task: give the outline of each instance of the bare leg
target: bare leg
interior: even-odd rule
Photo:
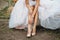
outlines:
[[[31,15],[28,15],[28,28],[27,37],[31,37],[32,26],[32,22]]]
[[[32,32],[32,36],[34,36],[36,33],[36,28],[38,16],[38,14],[37,12],[34,19],[34,23]]]
[[[31,33],[32,29],[31,28],[31,24],[28,24],[28,28],[27,37],[31,37]]]
[[[28,28],[27,37],[31,37],[32,28],[33,18],[31,17],[32,15],[32,13],[29,13],[28,16]],[[31,7],[33,11],[33,9],[35,7]]]

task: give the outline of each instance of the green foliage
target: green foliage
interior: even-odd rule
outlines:
[[[14,4],[14,2],[12,0],[8,0],[8,2],[9,6],[13,6]]]
[[[10,13],[9,14],[8,9],[9,7],[14,5],[14,2],[11,0],[2,0],[8,2],[8,6],[1,10],[0,11],[0,19],[6,19],[7,18],[8,20]]]
[[[0,10],[0,19],[3,18],[1,19],[9,18],[9,13],[7,11],[8,7],[3,8],[5,9]]]

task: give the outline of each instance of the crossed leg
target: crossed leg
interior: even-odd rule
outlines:
[[[28,28],[27,37],[31,37],[32,28],[33,18],[32,20],[30,13],[28,16]]]
[[[28,33],[27,33],[27,37],[31,37],[31,33],[33,37],[36,34],[36,25],[37,25],[38,12],[36,12],[36,14],[34,15],[34,18],[31,17],[31,14],[28,15]],[[33,24],[33,23],[35,23]],[[32,26],[33,25],[33,26]]]
[[[38,12],[37,12],[34,17],[34,24],[32,30],[32,36],[36,35],[36,28],[38,17]]]

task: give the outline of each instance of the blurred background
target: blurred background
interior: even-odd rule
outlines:
[[[13,0],[0,0],[0,19],[4,19],[2,18],[7,19],[8,19],[11,11],[13,7],[14,3]]]

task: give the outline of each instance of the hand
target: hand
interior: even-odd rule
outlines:
[[[29,8],[28,8],[30,13],[34,12],[33,11],[33,7],[29,6]]]
[[[29,14],[32,15],[33,13],[33,11],[30,7],[29,12]]]
[[[31,17],[34,18],[34,12]]]
[[[32,24],[33,23],[33,19],[30,14],[29,19],[29,23]]]
[[[34,15],[30,16],[33,18],[34,18]]]
[[[30,9],[29,12],[32,16],[33,12],[32,9],[31,11]]]

